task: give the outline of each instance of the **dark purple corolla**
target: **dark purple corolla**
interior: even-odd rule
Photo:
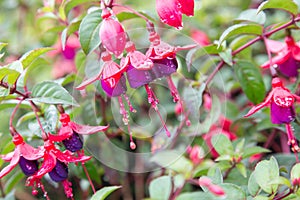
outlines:
[[[67,179],[68,177],[68,166],[64,163],[58,160],[57,159],[55,167],[48,173],[51,179],[56,182],[60,182]]]
[[[298,145],[290,124],[295,118],[295,110],[293,105],[295,101],[299,101],[300,97],[294,94],[293,94],[285,87],[284,86],[282,82],[279,78],[275,77],[272,81],[272,90],[263,102],[257,105],[250,109],[248,113],[244,116],[246,117],[250,116],[259,110],[266,106],[270,105],[270,109],[271,121],[274,124],[285,124],[287,132],[289,145],[291,145],[294,152],[298,152],[299,151],[299,147]]]

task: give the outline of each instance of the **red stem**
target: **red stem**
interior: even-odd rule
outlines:
[[[268,32],[264,33],[263,34],[263,35],[258,36],[255,38],[251,40],[245,44],[234,51],[232,52],[232,56],[233,56],[237,54],[246,48],[259,41],[270,36],[275,33],[286,28],[291,25],[298,21],[300,21],[300,17],[296,17],[298,18],[294,18],[285,24]],[[208,85],[220,69],[224,66],[225,63],[222,59],[220,62],[212,73],[213,74],[210,74],[206,81],[206,85]]]

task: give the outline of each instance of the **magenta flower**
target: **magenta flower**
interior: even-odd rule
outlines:
[[[187,149],[187,154],[188,152],[189,157],[193,163],[195,165],[196,165],[200,164],[203,160],[205,156],[204,153],[203,149],[200,146],[196,145],[192,147],[190,145]]]
[[[119,23],[115,17],[114,19],[110,11],[106,9],[104,9],[102,13],[103,22],[102,23],[99,34],[101,41],[103,45],[107,50],[108,51],[114,54],[118,57],[121,55],[125,48],[126,42],[126,34],[120,22]]]
[[[247,117],[253,114],[264,107],[270,105],[271,113],[271,122],[274,124],[281,124],[288,123],[292,122],[295,118],[295,112],[293,104],[295,100],[300,98],[296,95],[291,93],[285,86],[284,88],[282,81],[278,78],[273,78],[272,83],[272,90],[263,102],[257,105],[250,109],[248,113],[244,116]]]
[[[182,22],[182,14],[184,14],[188,16],[193,16],[194,14],[194,0],[156,0],[156,9],[159,16],[162,22],[178,29],[180,29],[183,27]]]
[[[66,169],[68,163],[73,162],[75,163],[88,161],[88,160],[92,158],[90,156],[78,155],[78,157],[73,155],[73,153],[67,150],[63,152],[56,148],[53,141],[49,140],[47,140],[44,144],[44,149],[42,157],[44,159],[40,168],[36,173],[31,176],[27,178],[26,185],[29,186],[33,187],[33,194],[37,194],[35,187],[41,187],[44,193],[46,194],[40,180],[45,174],[49,173],[51,179],[57,182],[63,181],[64,186],[70,186],[70,184],[67,180],[68,170]],[[73,197],[72,190],[70,187],[65,187],[65,192],[68,198],[69,197]]]
[[[11,163],[2,169],[0,173],[0,179],[6,175],[18,164],[23,172],[26,176],[29,176],[35,173],[38,169],[38,164],[37,159],[42,158],[44,153],[42,149],[39,148],[37,149],[24,142],[24,141],[21,135],[17,134],[15,134],[13,138],[13,142],[15,146],[15,150],[12,152],[6,155],[1,155],[1,157],[4,161],[9,162]]]
[[[78,90],[82,90],[86,88],[89,85],[98,80],[100,80],[102,88],[106,93],[108,96],[112,97],[119,96],[125,93],[127,89],[126,84],[126,80],[123,74],[126,69],[125,66],[121,65],[121,68],[118,64],[111,60],[112,59],[111,55],[107,52],[103,52],[105,53],[102,53],[102,59],[104,62],[102,69],[97,75],[83,82],[78,86],[75,88]]]
[[[64,145],[69,151],[74,152],[79,151],[83,146],[83,139],[81,135],[86,135],[93,134],[99,132],[101,132],[107,130],[109,126],[95,126],[81,125],[71,121],[69,115],[65,113],[62,113],[60,117],[60,121],[62,124],[62,126],[59,131],[58,135],[50,135],[49,133],[49,140],[53,141],[58,142],[62,141]]]
[[[267,43],[267,48],[273,53],[274,53],[278,54],[276,56],[272,58],[272,61],[268,61],[262,65],[260,66],[263,68],[269,68],[271,64],[276,64],[279,68],[280,72],[286,76],[291,77],[299,76],[298,75],[298,70],[300,67],[300,44],[295,42],[293,38],[294,37],[288,36],[285,39],[285,43],[282,43],[277,41],[271,40],[267,40],[266,45]]]
[[[140,52],[135,50],[135,46],[133,42],[128,42],[126,45],[127,56],[122,64],[123,65],[127,68],[126,75],[127,73],[127,78],[131,88],[137,88],[144,85],[149,83],[155,79],[155,77],[151,70],[153,66],[153,62],[146,56]]]
[[[296,95],[291,93],[288,89],[284,87],[282,81],[278,78],[273,78],[272,83],[272,90],[263,102],[257,105],[250,109],[248,113],[244,116],[247,117],[253,114],[264,107],[270,105],[271,122],[274,124],[285,124],[288,137],[288,144],[291,145],[293,151],[298,153],[300,148],[299,148],[290,123],[295,119],[295,112],[294,107],[293,105],[295,101],[300,101],[300,97]]]
[[[74,58],[75,60],[76,52],[80,47],[80,44],[78,38],[74,36],[70,36],[67,40],[64,48],[63,48],[60,37],[54,46],[55,50],[49,52],[48,55],[55,58],[54,66],[52,70],[52,74],[54,78],[58,78],[70,73],[76,72],[76,68]]]

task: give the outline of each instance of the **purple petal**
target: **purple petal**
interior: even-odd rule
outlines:
[[[152,69],[148,70],[143,70],[134,68],[132,65],[129,65],[127,71],[127,78],[130,85],[130,87],[134,88],[138,88],[138,87],[142,86],[151,82],[155,79],[155,75],[152,73]]]
[[[56,182],[60,182],[66,179],[67,179],[68,175],[68,168],[66,164],[57,160],[56,165],[50,173],[49,171],[49,175],[52,180]]]
[[[112,97],[116,96],[120,96],[120,95],[125,93],[127,89],[126,84],[126,80],[124,76],[122,76],[115,85],[114,87],[111,87],[110,84],[105,81],[106,80],[101,79],[101,84],[102,88],[106,93],[108,95]]]
[[[281,73],[284,75],[288,77],[294,77],[298,76],[298,70],[300,67],[300,62],[296,61],[293,57],[289,57],[286,61],[278,66]]]
[[[279,106],[274,102],[272,102],[271,105],[271,122],[274,124],[278,124],[289,123],[295,119],[295,111],[293,106],[291,107],[283,107]]]
[[[168,59],[170,58],[163,58],[165,59],[157,60],[152,60],[154,64],[152,70],[155,76],[155,78],[160,78],[171,75],[173,73],[177,71],[178,65],[176,58]]]
[[[75,132],[73,132],[73,135],[69,138],[62,141],[66,149],[67,149],[72,152],[75,152],[81,149],[82,149],[83,145],[83,138],[79,136],[80,135]]]
[[[21,156],[19,161],[19,165],[21,169],[26,176],[29,176],[33,175],[37,170],[38,172],[38,164],[37,160],[28,160],[26,159],[22,156]]]

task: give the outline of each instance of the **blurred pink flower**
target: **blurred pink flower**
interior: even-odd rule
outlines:
[[[195,29],[191,31],[191,35],[192,39],[196,41],[200,46],[205,46],[210,44],[210,40],[206,33],[200,30]]]
[[[204,152],[202,148],[200,146],[196,145],[192,147],[190,146],[187,148],[187,152],[189,156],[189,157],[195,166],[196,165],[197,165],[203,161],[204,157]]]
[[[56,49],[50,52],[47,54],[51,57],[55,57],[55,60],[54,65],[52,71],[52,76],[55,78],[59,78],[70,73],[77,72],[76,68],[74,59],[75,59],[77,49],[79,49],[80,45],[78,38],[74,36],[71,36],[67,39],[64,50],[60,38],[55,45],[52,47]]]

